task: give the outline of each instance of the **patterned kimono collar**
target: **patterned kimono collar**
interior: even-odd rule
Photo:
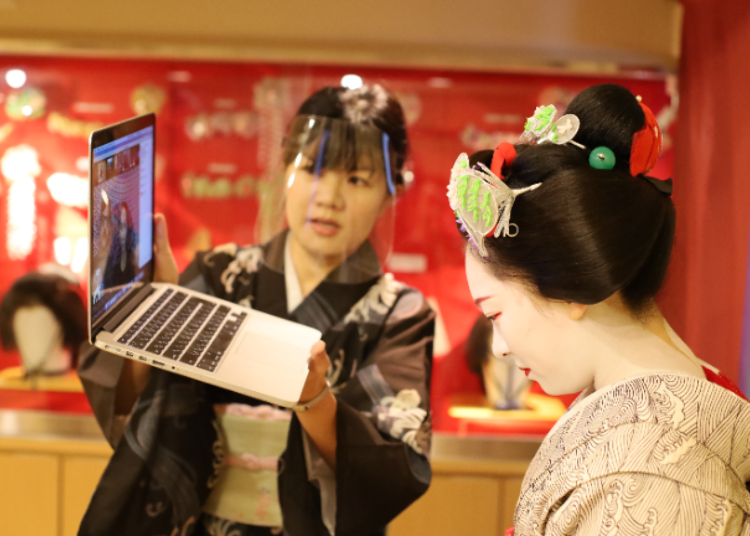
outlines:
[[[263,292],[256,292],[253,308],[298,322],[317,329],[324,333],[344,317],[350,310],[382,276],[379,262],[371,245],[367,241],[324,280],[289,313],[286,309],[286,284],[284,260],[284,251],[288,232],[283,232],[263,246],[263,262],[258,269],[257,278],[258,289],[262,288]]]
[[[287,305],[287,310],[291,313],[304,299],[302,292],[301,286],[297,272],[294,266],[291,251],[291,242],[290,235],[287,234],[284,251],[284,265],[285,285]]]

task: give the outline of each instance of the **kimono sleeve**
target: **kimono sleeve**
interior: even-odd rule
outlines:
[[[544,534],[548,536],[602,536],[612,534],[623,536],[635,536],[643,534],[658,536],[713,534],[740,534],[747,523],[745,513],[733,502],[725,498],[658,475],[643,473],[621,473],[594,479],[574,489],[549,517]],[[516,536],[523,536],[517,530]]]
[[[106,439],[113,448],[117,445],[123,433],[127,420],[127,416],[115,414],[115,398],[116,388],[123,370],[124,358],[104,351],[88,343],[81,345],[78,369],[78,374],[91,407],[99,425]]]
[[[429,409],[429,387],[434,329],[434,314],[419,293],[410,289],[400,296],[385,322],[372,352],[367,355],[356,374],[338,394],[336,471],[335,478],[335,536],[382,534],[387,524],[427,490],[432,476],[428,458],[431,433]],[[287,451],[283,458],[284,466],[279,478],[279,494],[285,521],[285,529],[291,534],[328,534],[321,521],[321,494],[317,489],[312,493],[302,491],[300,475],[306,475],[301,426],[295,416],[292,423]]]

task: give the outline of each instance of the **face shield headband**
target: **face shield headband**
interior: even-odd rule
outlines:
[[[393,179],[393,173],[391,168],[390,153],[390,138],[386,132],[380,132],[383,162],[386,179],[387,188],[390,195],[395,195],[396,189]],[[328,128],[323,130],[317,155],[314,173],[316,179],[320,177],[322,171],[326,153],[331,135],[331,129]]]

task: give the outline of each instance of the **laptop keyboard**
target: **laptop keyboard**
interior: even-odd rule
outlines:
[[[179,292],[171,298],[163,308],[161,308],[153,318],[145,324],[145,327],[138,332],[134,339],[130,342],[129,346],[139,349],[145,348],[148,343],[153,340],[155,336],[177,309],[181,303],[188,296],[184,293]]]
[[[190,365],[194,365],[209,372],[213,372],[232,341],[247,313],[229,315],[231,308],[196,297],[188,297],[187,293],[167,289],[157,300],[117,341],[137,349],[145,349],[149,352]]]
[[[225,323],[211,343],[207,350],[203,355],[197,365],[200,368],[209,371],[213,371],[226,351],[247,314],[243,313]]]
[[[187,343],[192,337],[205,319],[212,306],[202,304],[200,298],[191,298],[179,311],[165,328],[153,341],[148,348],[148,351],[161,355],[174,359],[178,358],[185,349]],[[172,342],[190,317],[197,309],[201,309],[198,312],[187,325],[186,331],[174,342]],[[169,347],[170,352],[163,352]]]
[[[159,308],[174,291],[171,289],[167,289],[157,300],[118,340],[119,343],[126,344],[144,325],[148,320]]]

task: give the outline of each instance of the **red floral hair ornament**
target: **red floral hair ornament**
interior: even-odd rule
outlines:
[[[500,178],[505,179],[504,175],[502,173],[502,167],[512,165],[517,155],[515,147],[513,144],[507,142],[503,142],[498,145],[494,151],[490,171],[496,176]]]
[[[662,149],[662,134],[653,113],[646,105],[642,103],[640,97],[638,97],[639,103],[645,115],[645,122],[643,128],[635,133],[631,147],[630,162],[630,173],[634,176],[649,173],[654,167]]]

